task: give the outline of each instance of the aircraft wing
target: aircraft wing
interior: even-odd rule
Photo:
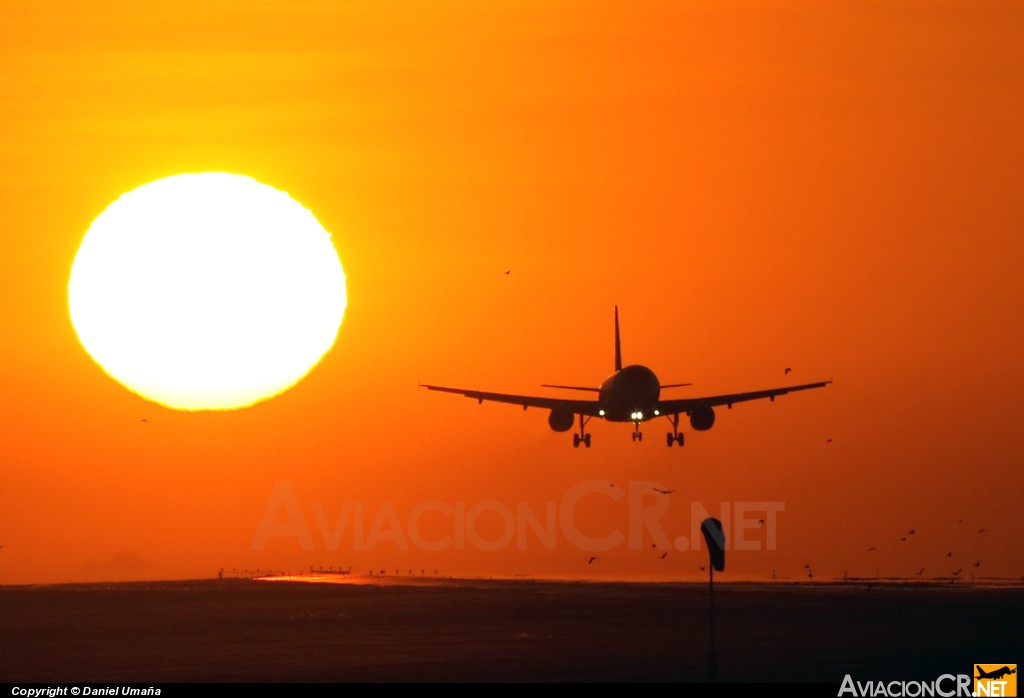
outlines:
[[[756,391],[714,396],[668,400],[660,400],[658,410],[664,414],[688,413],[693,409],[703,406],[712,407],[724,405],[731,408],[734,403],[767,398],[773,400],[778,396],[793,392],[824,387],[832,383],[830,381],[821,382]]]
[[[421,386],[430,390],[456,394],[477,400],[481,403],[487,401],[507,403],[521,406],[525,409],[531,407],[550,409],[560,408],[570,410],[574,413],[597,417],[600,406],[599,401],[577,400],[507,394],[421,384]]]

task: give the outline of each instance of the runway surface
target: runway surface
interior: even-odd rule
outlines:
[[[13,587],[0,588],[0,682],[65,682],[284,681],[707,681],[710,635],[706,584],[593,583],[467,580],[354,580],[341,584],[221,580]],[[775,584],[716,584],[716,648],[721,682],[822,682],[838,685],[847,673],[859,680],[933,680],[943,673],[971,673],[973,663],[1015,663],[1023,656],[1024,590],[917,585]]]

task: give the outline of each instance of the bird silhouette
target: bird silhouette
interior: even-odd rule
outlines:
[[[588,565],[591,564],[598,559],[600,559],[596,556],[593,556],[588,559]]]
[[[921,576],[923,573],[925,568],[921,568],[916,574],[916,576]]]
[[[793,370],[789,367],[786,367],[784,371],[784,375],[787,375],[791,373],[792,371]]]
[[[904,542],[906,541],[906,537],[901,537],[899,540],[902,542]]]
[[[916,529],[911,529],[907,532],[911,535],[916,535]]]
[[[978,562],[977,560],[974,564],[975,567],[980,567],[980,559]],[[0,547],[2,547],[1,545]]]
[[[833,439],[832,438],[828,438],[826,441],[826,443],[832,443],[833,441]]]
[[[874,546],[872,546],[868,548],[867,552],[877,551],[877,548]]]
[[[763,525],[765,524],[765,520],[762,518],[763,519],[758,519],[758,523],[761,525]]]
[[[661,489],[654,487],[651,488],[656,492],[667,495],[675,492],[675,490],[674,489],[670,490]]]
[[[699,570],[703,572],[706,568],[706,567],[702,565],[703,566],[699,566]]]
[[[980,528],[977,533],[980,534],[981,534],[987,531],[986,530],[985,528]]]
[[[667,556],[668,555],[668,551],[665,551],[660,557],[660,559],[665,559]]]
[[[951,574],[953,574],[953,576],[958,576],[962,573],[963,569],[961,568]]]
[[[951,552],[947,552],[945,556],[947,557],[951,557],[953,553],[950,551]]]

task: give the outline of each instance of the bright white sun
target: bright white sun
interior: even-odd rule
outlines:
[[[231,409],[250,405],[287,390],[311,370],[334,343],[346,306],[345,276],[330,237],[310,211],[284,193],[245,176],[222,173],[181,174],[152,182],[121,196],[96,219],[84,237],[72,267],[68,293],[71,320],[83,346],[107,373],[133,392],[171,408],[191,410]]]

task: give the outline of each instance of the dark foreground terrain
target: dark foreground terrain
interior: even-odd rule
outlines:
[[[709,627],[707,586],[686,584],[569,583],[517,581],[452,581],[412,584],[319,584],[235,580],[0,588],[0,682],[357,681],[707,681]],[[917,586],[767,585],[717,585],[716,601],[718,662],[721,681],[824,682],[838,685],[847,673],[860,680],[934,679],[944,673],[971,673],[973,663],[1015,663],[1023,657],[1024,590]]]

